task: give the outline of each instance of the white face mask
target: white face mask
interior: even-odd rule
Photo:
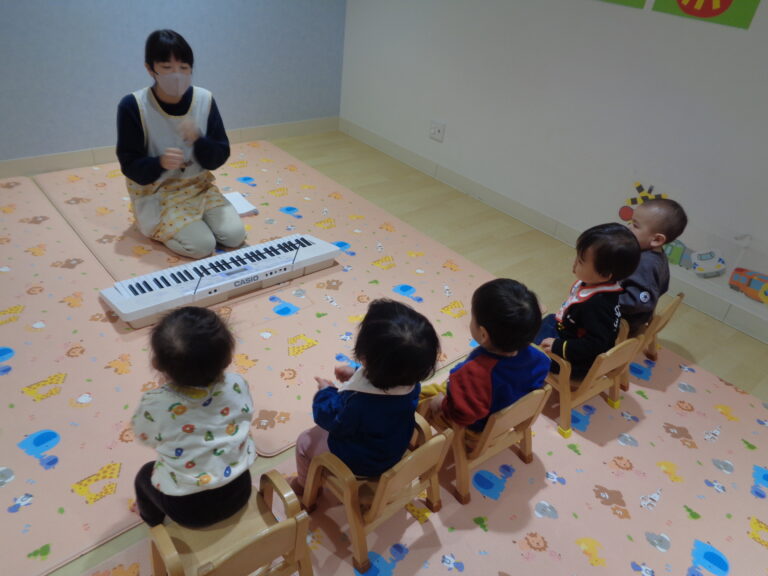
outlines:
[[[164,93],[172,97],[177,98],[181,97],[184,94],[191,84],[191,74],[181,73],[170,73],[166,74],[156,74],[156,80],[159,87]]]

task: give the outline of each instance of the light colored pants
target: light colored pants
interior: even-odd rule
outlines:
[[[302,432],[299,436],[296,443],[296,457],[297,479],[302,488],[305,484],[310,464],[313,457],[323,453],[329,452],[328,442],[328,432],[318,426],[315,426]]]
[[[243,244],[246,234],[242,220],[232,205],[228,204],[207,210],[203,215],[202,220],[191,223],[183,228],[172,238],[165,242],[166,246],[176,253],[189,258],[202,258],[210,256],[213,252],[217,243],[227,247],[234,248]]]

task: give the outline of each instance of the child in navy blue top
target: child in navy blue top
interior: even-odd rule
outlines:
[[[297,479],[292,483],[296,493],[302,493],[311,458],[328,450],[341,459],[358,477],[377,477],[400,461],[412,437],[421,381],[431,376],[440,352],[439,338],[428,319],[405,304],[385,299],[372,301],[360,326],[354,349],[354,356],[362,364],[358,371],[347,365],[335,367],[335,376],[342,383],[338,386],[327,379],[317,378],[318,390],[313,401],[313,417],[317,425],[298,436],[296,449]]]
[[[439,429],[450,421],[475,431],[482,431],[490,415],[512,404],[533,390],[541,388],[549,371],[550,362],[545,353],[530,345],[541,324],[541,312],[536,296],[521,283],[510,279],[497,279],[481,285],[473,294],[470,332],[479,345],[466,359],[451,370],[447,385],[437,385],[432,389],[425,387],[423,397],[425,401],[418,410]]]

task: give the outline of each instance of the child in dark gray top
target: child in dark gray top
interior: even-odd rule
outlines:
[[[622,317],[626,319],[630,326],[630,334],[634,335],[651,319],[660,296],[668,290],[670,275],[667,258],[662,248],[664,244],[671,242],[682,234],[687,224],[687,216],[680,204],[670,199],[654,199],[645,202],[636,208],[629,226],[639,242],[642,251],[640,262],[633,274],[622,282],[624,291],[619,298]]]

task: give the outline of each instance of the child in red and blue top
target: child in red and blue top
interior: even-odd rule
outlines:
[[[571,363],[573,378],[583,378],[589,370],[596,357],[614,346],[621,318],[619,297],[623,290],[620,282],[634,272],[640,259],[640,246],[635,236],[626,226],[615,223],[607,223],[592,227],[579,236],[576,247],[577,255],[573,267],[573,272],[577,279],[571,289],[569,296],[556,315],[549,315],[543,320],[541,329],[535,340],[544,351],[554,353]]]
[[[232,359],[235,343],[233,335],[216,313],[205,308],[185,307],[173,311],[154,327],[151,335],[152,365],[168,380],[165,384],[144,394],[133,418],[133,428],[138,441],[156,449],[156,459],[144,465],[135,477],[136,504],[141,518],[151,526],[161,523],[166,515],[176,522],[189,527],[205,527],[233,515],[248,502],[251,492],[251,477],[249,469],[257,454],[250,433],[250,425],[254,411],[248,385],[240,375],[224,372]]]
[[[354,348],[354,356],[362,366],[357,370],[347,365],[335,367],[335,375],[341,385],[318,377],[318,390],[313,400],[313,415],[316,426],[301,433],[296,442],[297,477],[291,485],[298,494],[302,493],[312,457],[329,451],[342,460],[356,476],[377,477],[401,460],[412,437],[415,426],[415,414],[422,381],[433,373],[440,352],[439,337],[428,319],[405,304],[393,300],[379,299],[371,302],[359,329]]]
[[[470,332],[478,345],[466,359],[451,370],[447,384],[425,389],[419,411],[438,427],[443,427],[440,420],[454,422],[475,431],[482,431],[490,415],[512,404],[530,392],[542,387],[549,370],[550,362],[546,355],[530,344],[541,324],[541,312],[536,296],[521,283],[510,279],[496,279],[482,285],[473,293]],[[439,392],[427,400],[435,391]]]

